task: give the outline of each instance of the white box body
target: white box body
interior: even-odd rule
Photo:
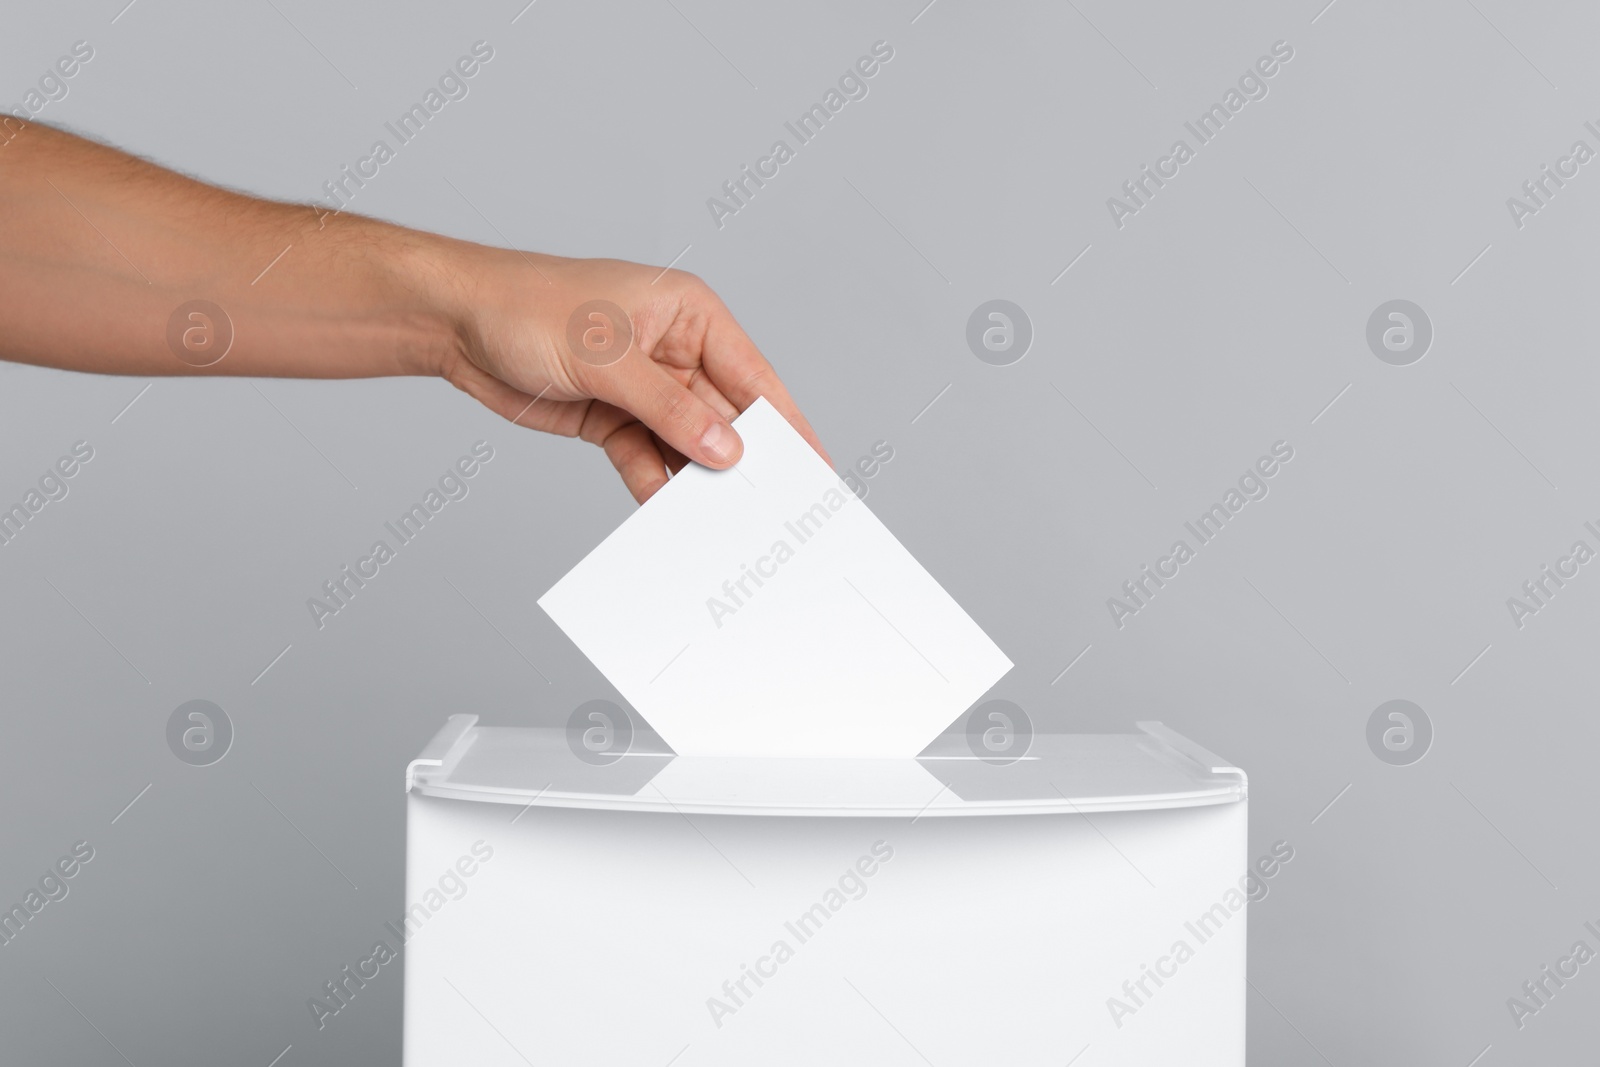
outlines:
[[[554,782],[544,756],[565,747],[535,731],[481,731],[471,726],[437,742],[434,758],[418,762],[407,817],[407,926],[404,1054],[407,1067],[538,1064],[697,1065],[1058,1065],[1164,1065],[1238,1067],[1244,1063],[1246,911],[1239,890],[1248,865],[1243,776],[1192,745],[1182,755],[1146,735],[1114,735],[1141,760],[1151,753],[1161,766],[1123,768],[1150,792],[1105,790],[1109,772],[1070,738],[1029,766],[950,761],[755,761],[752,768],[643,755],[626,768],[601,768],[609,782]],[[1190,773],[1198,788],[1174,791],[1168,770]]]

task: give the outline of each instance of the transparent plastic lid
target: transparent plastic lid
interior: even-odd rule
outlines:
[[[1134,734],[1037,734],[1021,755],[1002,758],[976,753],[963,735],[943,735],[915,759],[678,757],[653,734],[640,731],[623,752],[595,752],[561,728],[477,726],[477,715],[453,715],[407,770],[407,790],[428,796],[490,803],[627,811],[780,816],[931,817],[1153,810],[1229,803],[1246,799],[1246,774],[1158,722],[1140,722]]]

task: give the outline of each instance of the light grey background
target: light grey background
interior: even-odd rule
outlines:
[[[80,38],[97,54],[42,115],[208,180],[276,197],[309,200],[480,38],[496,58],[357,198],[357,210],[486,243],[681,265],[713,284],[774,362],[841,465],[887,439],[896,456],[870,484],[869,504],[1018,664],[996,689],[1050,729],[1117,730],[1157,717],[1244,766],[1252,777],[1252,856],[1286,839],[1297,852],[1251,915],[1250,1048],[1256,1064],[1466,1065],[1567,1062],[1593,1049],[1600,983],[1592,963],[1519,1031],[1505,1003],[1598,920],[1593,717],[1600,567],[1588,566],[1519,631],[1505,602],[1600,519],[1595,420],[1593,163],[1518,230],[1505,202],[1600,118],[1599,11],[1494,0],[1191,4],[729,4],[720,0],[354,5],[99,0],[12,10],[0,48],[7,108]],[[0,956],[6,1062],[219,1064],[393,1063],[398,1059],[400,975],[390,968],[320,1033],[305,1004],[402,910],[402,768],[451,711],[496,724],[560,723],[581,700],[614,695],[534,600],[634,506],[597,449],[511,428],[442,383],[121,380],[0,366],[0,497],[8,506],[80,438],[97,456],[0,557],[4,699],[0,896],[9,904],[80,838],[97,856]],[[480,437],[498,453],[470,489],[320,633],[304,603]],[[1279,439],[1296,451],[1270,488],[1120,631],[1105,603]],[[895,58],[750,204],[719,231],[704,203],[881,38]],[[1280,39],[1295,58],[1121,230],[1105,204]],[[984,365],[965,346],[968,313],[994,297],[1025,307],[1036,331],[1030,354],[1009,368]],[[193,697],[222,704],[238,734],[223,762],[195,769],[167,750],[166,717]],[[1379,361],[1364,341],[1368,314],[1395,297],[1423,306],[1437,334],[1426,359],[1402,368]],[[1436,735],[1422,762],[1390,767],[1366,747],[1367,716],[1394,697],[1425,708]]]

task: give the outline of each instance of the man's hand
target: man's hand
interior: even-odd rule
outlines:
[[[643,503],[689,460],[720,469],[738,462],[743,445],[728,422],[762,395],[825,457],[819,441],[773,370],[718,297],[694,275],[614,260],[569,260],[466,245],[443,253],[456,283],[453,313],[462,324],[460,350],[448,355],[439,373],[495,412],[524,426],[600,444],[636,499]]]

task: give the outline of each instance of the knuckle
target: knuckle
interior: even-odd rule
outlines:
[[[752,371],[743,378],[739,385],[741,391],[762,395],[767,387],[777,379],[773,367],[769,365],[760,367]]]
[[[647,459],[645,446],[636,440],[608,446],[606,450],[615,467],[620,470],[630,470]]]
[[[594,442],[600,446],[607,456],[619,469],[625,467],[646,451],[645,436],[637,431],[638,424],[630,422],[609,429]]]
[[[694,406],[691,396],[686,390],[679,390],[667,396],[664,407],[664,414],[670,420],[677,423],[688,425],[694,421],[691,416]]]
[[[674,290],[682,294],[697,297],[703,297],[712,293],[711,287],[699,276],[694,273],[673,268],[668,271],[663,281],[669,282]]]

